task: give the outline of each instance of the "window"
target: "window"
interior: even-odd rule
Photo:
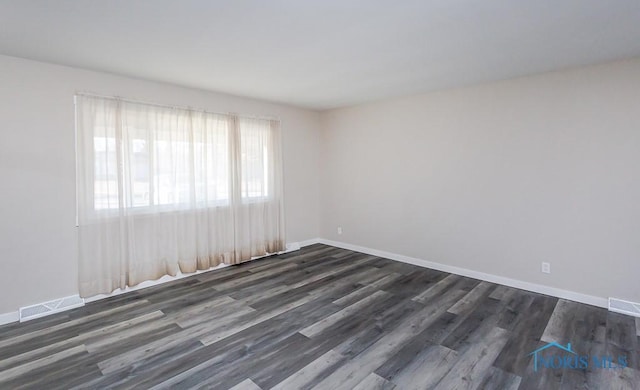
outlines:
[[[250,118],[138,103],[118,99],[78,95],[76,99],[77,151],[77,180],[80,294],[84,297],[111,291],[165,275],[211,268],[221,263],[232,264],[285,249],[279,121]]]
[[[269,131],[268,123],[261,123],[258,121],[245,119],[241,119],[239,124],[241,140],[241,164],[242,168],[241,195],[243,199],[258,199],[268,197],[269,193],[269,182],[268,177],[270,168],[269,163],[268,137]]]
[[[274,169],[270,162],[273,121],[263,119],[237,118],[224,115],[112,101],[102,107],[97,107],[93,113],[93,161],[88,162],[93,165],[93,210],[98,211],[125,208],[142,212],[146,209],[173,207],[211,207],[228,205],[232,197],[236,196],[246,202],[263,200],[269,197],[270,171]],[[232,194],[233,182],[232,174],[236,166],[240,167],[238,194]],[[235,144],[240,146],[238,161],[232,161]]]

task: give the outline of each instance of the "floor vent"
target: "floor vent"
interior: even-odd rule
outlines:
[[[633,316],[640,317],[640,303],[635,303],[618,299],[613,298],[609,298],[609,310],[615,312],[629,315]]]
[[[299,250],[301,249],[301,246],[299,242],[293,242],[295,243],[290,243],[286,244],[286,248],[284,252],[285,253],[286,253]]]
[[[84,306],[84,299],[79,297],[78,295],[75,295],[47,302],[25,307],[20,308],[19,312],[20,318],[20,322],[22,322],[45,316],[78,307]]]

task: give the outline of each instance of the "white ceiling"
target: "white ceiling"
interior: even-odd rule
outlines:
[[[0,0],[0,54],[15,56],[275,101],[317,109],[324,109],[570,67],[640,56],[640,0],[278,0],[12,0]]]

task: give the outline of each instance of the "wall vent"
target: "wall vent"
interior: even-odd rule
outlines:
[[[636,303],[622,300],[614,298],[609,298],[609,309],[610,311],[633,316],[640,317],[640,303]]]
[[[77,295],[71,296],[54,300],[47,302],[20,308],[19,312],[20,322],[26,321],[63,311],[83,306],[85,303],[83,298],[81,298]]]
[[[284,253],[287,253],[299,250],[301,249],[301,246],[299,242],[294,242],[292,243],[287,243],[286,246]]]

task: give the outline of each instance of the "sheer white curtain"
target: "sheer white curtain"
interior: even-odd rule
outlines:
[[[208,269],[221,263],[234,264],[259,256],[285,250],[282,186],[282,168],[279,121],[254,119],[131,102],[117,99],[78,95],[76,99],[77,143],[77,181],[79,248],[79,287],[81,296],[86,297],[170,275]]]

